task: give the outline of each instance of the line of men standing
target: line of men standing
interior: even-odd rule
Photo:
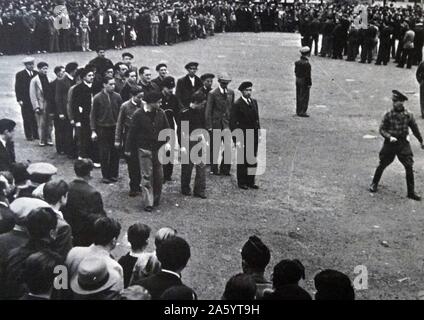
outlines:
[[[239,88],[243,96],[236,103],[234,91],[228,88],[231,78],[225,72],[218,76],[218,87],[212,91],[214,75],[209,73],[197,76],[198,62],[191,62],[186,65],[187,75],[177,81],[168,75],[167,64],[161,63],[157,66],[158,78],[152,79],[151,68],[144,66],[139,69],[132,65],[133,56],[127,52],[122,55],[122,60],[114,65],[105,55],[105,51],[102,47],[97,51],[98,56],[81,69],[76,62],[54,68],[56,79],[49,83],[47,78],[48,64],[44,62],[37,63],[38,73],[34,71],[34,58],[24,59],[25,69],[16,75],[16,96],[21,107],[27,141],[40,138],[39,146],[52,145],[52,123],[54,123],[57,152],[70,158],[89,158],[101,169],[103,184],[118,182],[120,157],[125,156],[130,180],[130,197],[137,196],[141,191],[145,210],[150,211],[159,204],[163,182],[172,180],[173,162],[179,155],[176,149],[177,140],[180,148],[182,162],[181,185],[182,194],[206,199],[206,165],[210,161],[212,175],[230,175],[231,163],[231,140],[214,134],[212,130],[227,131],[238,129],[255,129],[255,158],[257,154],[259,123],[257,102],[251,96],[252,82],[244,82]],[[247,167],[253,164],[239,165],[237,174],[239,187],[243,189],[258,189],[253,177],[247,178]],[[203,145],[200,153],[201,161],[194,161],[190,155],[197,144]],[[160,136],[163,129],[173,129],[174,134],[163,142]],[[171,160],[168,164],[163,162],[159,151],[163,146]],[[246,149],[246,140],[235,141],[239,149]],[[193,193],[190,185],[193,168],[196,172]],[[220,167],[218,161],[222,142],[224,145]],[[197,129],[206,130],[197,134]]]

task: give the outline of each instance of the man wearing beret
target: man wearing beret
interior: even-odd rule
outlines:
[[[171,128],[175,131],[175,123],[180,128],[180,109],[178,100],[175,94],[173,94],[173,90],[175,87],[175,78],[168,76],[161,81],[162,94],[163,98],[162,99],[161,108],[165,113],[167,117],[168,122]],[[164,165],[163,164],[164,181],[172,181],[173,163],[169,163]],[[171,144],[171,152],[175,151],[175,145]]]
[[[165,142],[159,140],[159,135],[161,131],[170,127],[165,114],[160,108],[162,98],[162,93],[154,91],[147,92],[144,96],[145,105],[135,112],[131,123],[125,148],[125,155],[131,158],[131,152],[138,151],[139,160],[142,180],[142,190],[143,202],[145,211],[150,212],[153,210],[153,206],[159,205],[162,190],[163,178],[163,170],[162,165],[159,159],[159,150]]]
[[[309,62],[307,57],[310,52],[310,48],[306,46],[301,48],[300,52],[301,54],[301,58],[295,62],[296,90],[296,114],[300,117],[308,117],[310,116],[306,113],[308,108],[310,89],[312,85],[311,74],[311,66]]]
[[[187,75],[179,79],[178,78],[176,89],[176,95],[180,104],[180,109],[183,110],[187,109],[189,107],[193,93],[197,91],[202,86],[202,82],[198,76],[195,75],[198,69],[198,62],[190,62],[185,65],[185,69],[189,72]]]
[[[30,83],[33,77],[34,77],[39,73],[34,70],[34,58],[28,57],[23,60],[23,64],[25,65],[25,70],[20,71],[16,74],[15,83],[15,92],[17,101],[21,108],[25,136],[28,141],[31,141],[39,138],[38,129],[37,123],[35,117],[34,109],[33,109],[30,97]]]
[[[14,131],[16,124],[13,120],[7,119],[0,119],[0,171],[11,171],[13,162],[15,164],[15,153],[13,139]]]
[[[253,84],[247,81],[240,84],[239,88],[238,88],[242,95],[233,105],[231,110],[230,125],[232,131],[238,129],[242,130],[244,141],[235,141],[238,147],[237,160],[237,179],[239,188],[244,189],[252,188],[253,189],[258,189],[258,187],[255,183],[255,175],[251,172],[249,172],[249,168],[257,168],[257,159],[256,161],[258,147],[260,126],[257,101],[251,98]],[[253,139],[253,141],[249,141],[248,139]]]
[[[420,202],[421,197],[416,194],[414,188],[413,155],[408,138],[409,128],[421,144],[421,148],[424,149],[423,139],[414,118],[413,114],[404,107],[404,102],[409,99],[398,90],[392,90],[393,109],[389,111],[384,115],[380,128],[380,133],[385,139],[383,147],[379,153],[380,163],[375,172],[373,180],[369,189],[370,192],[377,192],[378,184],[385,168],[393,162],[396,156],[405,168],[406,173],[407,191],[407,197]]]
[[[128,68],[128,70],[135,71],[137,75],[137,79],[138,77],[138,69],[134,64],[133,66],[132,62],[134,58],[134,57],[131,53],[127,52],[124,52],[122,55],[122,61]]]
[[[222,131],[230,128],[230,116],[232,105],[234,102],[234,91],[228,88],[228,84],[232,81],[228,74],[224,73],[218,76],[219,87],[209,93],[206,104],[205,117],[206,128],[210,131],[210,160],[212,172],[215,175],[230,175],[231,164],[231,160],[226,159],[225,154],[227,151],[231,152],[231,141],[226,141],[222,135],[218,138],[214,138],[213,129]],[[220,165],[220,169],[218,169],[218,162],[221,143],[224,140],[224,149],[222,153],[222,160]]]
[[[200,78],[203,84],[203,86],[195,92],[198,93],[199,93],[203,95],[203,99],[206,103],[207,99],[207,97],[210,91],[212,90],[213,80],[215,77],[215,75],[211,73],[206,73],[202,75],[201,76]]]
[[[151,81],[156,84],[159,88],[162,88],[162,82],[167,75],[168,75],[168,71],[167,66],[165,63],[161,63],[157,65],[155,69],[159,76]]]

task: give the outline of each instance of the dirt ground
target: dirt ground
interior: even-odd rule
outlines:
[[[368,272],[368,290],[355,291],[359,299],[414,299],[419,290],[423,289],[424,219],[423,204],[406,199],[406,185],[403,167],[397,162],[388,168],[383,177],[379,193],[370,195],[367,189],[378,161],[378,153],[382,142],[377,130],[383,113],[391,107],[391,89],[398,89],[407,93],[410,99],[405,106],[416,114],[418,125],[424,130],[424,122],[419,116],[418,88],[415,78],[415,67],[411,70],[395,68],[393,62],[388,67],[312,57],[313,84],[309,111],[311,118],[294,118],[295,98],[293,63],[298,58],[299,36],[293,34],[263,33],[259,34],[221,34],[209,39],[178,44],[170,47],[145,47],[131,48],[137,66],[147,65],[153,67],[160,61],[167,61],[171,75],[183,76],[185,63],[194,59],[200,63],[199,73],[227,71],[234,77],[230,87],[235,89],[242,80],[251,80],[254,84],[254,97],[258,100],[262,128],[267,129],[266,172],[257,179],[261,190],[242,191],[237,188],[234,167],[231,177],[209,177],[207,181],[207,200],[181,196],[179,192],[180,167],[175,169],[174,182],[164,186],[163,200],[159,210],[149,213],[143,212],[140,198],[129,198],[126,166],[122,162],[120,183],[106,186],[100,183],[100,171],[95,171],[92,183],[101,190],[107,211],[121,222],[124,232],[133,222],[140,221],[151,226],[154,232],[164,226],[173,226],[192,246],[192,258],[183,273],[183,281],[195,289],[201,299],[220,298],[227,280],[241,270],[240,248],[250,235],[259,235],[272,251],[272,259],[266,275],[271,275],[273,265],[283,258],[299,258],[306,266],[306,288],[313,294],[313,277],[320,269],[331,268],[346,272],[353,281],[355,265],[366,265]],[[0,116],[13,118],[19,122],[16,138],[17,160],[50,161],[59,168],[59,176],[69,181],[73,178],[72,161],[56,154],[54,148],[41,148],[24,140],[19,109],[14,97],[14,73],[20,69],[23,56],[0,57]],[[52,67],[76,60],[82,65],[94,57],[96,53],[62,53],[56,54],[36,55],[37,61],[46,60]],[[424,191],[424,151],[420,150],[418,142],[413,137],[417,191]],[[118,257],[127,251],[126,240],[122,239],[115,252]],[[117,62],[121,51],[109,51],[107,56]]]

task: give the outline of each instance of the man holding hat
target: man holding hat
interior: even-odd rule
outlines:
[[[187,70],[188,74],[182,78],[178,79],[176,87],[176,95],[180,104],[180,109],[183,110],[187,109],[189,107],[193,93],[197,91],[202,86],[202,82],[198,76],[196,76],[199,64],[196,62],[190,62],[185,65],[185,69]]]
[[[236,141],[238,147],[237,160],[237,178],[239,188],[244,189],[252,188],[253,189],[258,189],[258,187],[255,183],[255,175],[249,171],[249,168],[257,168],[257,159],[256,161],[258,147],[260,126],[257,101],[251,98],[253,84],[249,81],[245,81],[240,84],[239,88],[238,88],[242,95],[233,105],[231,110],[230,125],[232,131],[239,129],[243,131],[243,137],[244,141]],[[247,141],[248,138],[253,139],[253,141]],[[254,135],[248,134],[249,130]],[[253,154],[254,159],[250,159]]]
[[[175,131],[175,124],[177,124],[179,130],[180,128],[180,109],[178,100],[175,94],[173,94],[173,90],[175,87],[175,78],[168,76],[161,81],[161,89],[163,97],[162,101],[161,108],[165,113],[169,124],[171,128]],[[163,164],[164,181],[172,181],[173,163]],[[175,151],[175,146],[172,142],[171,147],[171,152]]]
[[[162,190],[163,178],[163,171],[161,162],[159,160],[159,150],[165,142],[159,140],[159,135],[161,131],[170,127],[167,120],[165,113],[159,108],[163,97],[161,92],[152,91],[145,93],[144,97],[145,105],[135,112],[131,124],[125,148],[125,155],[131,158],[131,153],[137,150],[138,152],[142,181],[142,192],[144,207],[145,211],[151,212],[154,206],[159,205]]]
[[[0,171],[11,171],[12,165],[15,161],[15,153],[13,139],[14,131],[16,124],[13,120],[7,119],[0,119]]]
[[[310,117],[307,113],[308,106],[310,93],[310,89],[312,85],[311,74],[311,66],[309,62],[307,57],[310,52],[310,47],[305,46],[300,49],[301,57],[298,61],[295,62],[296,89],[296,114],[300,117]]]
[[[231,139],[224,139],[222,132],[224,129],[230,129],[230,115],[232,106],[234,102],[234,91],[228,88],[228,84],[231,82],[231,78],[227,73],[223,73],[218,76],[219,87],[209,93],[208,95],[205,113],[206,128],[210,131],[210,160],[212,172],[215,175],[230,175],[231,163],[231,153],[229,164],[225,156],[225,152],[231,152]],[[222,139],[224,142],[224,149],[222,153],[222,159],[219,173],[218,166],[218,160],[220,151],[219,151]],[[222,131],[220,137],[214,138],[213,129]]]
[[[424,149],[423,139],[414,118],[413,114],[404,107],[404,101],[408,100],[407,96],[396,90],[392,90],[393,109],[389,111],[384,115],[380,128],[380,133],[385,139],[383,147],[380,152],[380,163],[375,172],[373,180],[369,189],[370,192],[377,192],[378,184],[385,168],[392,163],[396,156],[405,168],[407,185],[407,197],[420,202],[421,197],[416,194],[414,188],[413,155],[408,138],[410,129],[421,145],[421,148]]]
[[[23,121],[25,136],[28,141],[31,141],[39,138],[38,132],[38,128],[33,107],[31,102],[30,95],[30,83],[33,77],[34,77],[39,73],[34,70],[34,63],[35,59],[31,57],[27,57],[22,60],[25,67],[25,69],[18,72],[15,77],[15,92],[17,101],[21,108],[21,112]]]

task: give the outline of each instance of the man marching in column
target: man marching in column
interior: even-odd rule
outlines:
[[[392,90],[393,109],[385,114],[380,127],[380,133],[385,139],[383,147],[380,152],[380,163],[375,172],[373,180],[369,190],[371,192],[377,192],[378,184],[385,168],[392,163],[396,156],[405,168],[406,172],[407,190],[407,197],[420,202],[421,197],[416,194],[414,188],[413,155],[410,144],[408,140],[409,128],[420,143],[423,150],[424,148],[423,139],[414,118],[413,114],[406,109],[403,104],[408,98],[397,90]]]
[[[258,187],[255,183],[255,175],[251,173],[249,175],[248,168],[257,168],[257,159],[256,161],[258,147],[260,126],[257,101],[251,98],[253,84],[249,80],[240,84],[239,88],[238,88],[242,95],[234,104],[231,111],[230,124],[232,132],[233,131],[240,128],[243,132],[243,137],[244,141],[235,141],[238,148],[237,159],[237,178],[239,188],[244,189],[252,188],[253,189],[258,189]]]
[[[210,150],[211,172],[215,175],[220,175],[218,174],[229,176],[231,167],[231,161],[226,160],[225,151],[231,152],[231,139],[227,140],[223,138],[225,129],[230,129],[230,114],[232,106],[234,102],[234,91],[228,88],[231,79],[229,75],[225,73],[218,76],[219,87],[211,91],[208,95],[205,113],[206,128],[210,131]],[[220,148],[222,140],[224,143],[224,149],[222,153],[222,161],[218,169],[218,162],[220,154]],[[219,130],[223,133],[223,135],[215,138],[213,133],[214,129]],[[229,143],[230,145],[225,145]]]
[[[120,108],[122,104],[121,96],[115,92],[115,79],[111,77],[105,77],[103,80],[103,89],[101,92],[94,96],[93,103],[90,115],[90,122],[92,133],[92,139],[98,141],[100,156],[102,176],[103,176],[102,182],[106,184],[113,182],[117,182],[119,170],[119,151],[114,147],[116,125],[118,118]]]
[[[32,79],[39,73],[34,70],[34,58],[30,57],[26,57],[23,61],[24,66],[25,64],[25,69],[21,71],[16,74],[15,87],[15,92],[17,101],[21,107],[21,111],[23,122],[25,136],[28,141],[31,141],[35,139],[39,139],[38,128],[37,122],[35,117],[35,113],[30,99],[30,83]]]
[[[310,52],[310,48],[306,46],[301,48],[300,52],[301,56],[300,60],[296,61],[295,64],[296,88],[296,114],[300,117],[310,117],[307,113],[308,106],[310,93],[310,89],[312,85],[311,74],[311,66],[309,62],[307,57]]]
[[[138,151],[139,160],[142,180],[142,193],[144,208],[145,211],[151,212],[154,206],[159,205],[162,190],[163,178],[163,172],[162,165],[159,159],[159,149],[166,143],[163,141],[159,141],[159,135],[162,130],[170,128],[164,111],[160,109],[162,94],[159,92],[154,91],[145,93],[144,98],[145,105],[136,111],[132,119],[125,151],[125,156],[130,157],[135,147]]]
[[[129,130],[133,116],[138,109],[143,105],[142,99],[144,94],[140,87],[134,87],[131,92],[132,98],[122,104],[119,113],[116,127],[115,138],[115,148],[126,150],[126,146]],[[130,188],[129,197],[136,197],[141,191],[140,183],[141,183],[140,169],[137,149],[136,148],[130,152],[130,157],[126,157],[127,164],[130,183]]]

